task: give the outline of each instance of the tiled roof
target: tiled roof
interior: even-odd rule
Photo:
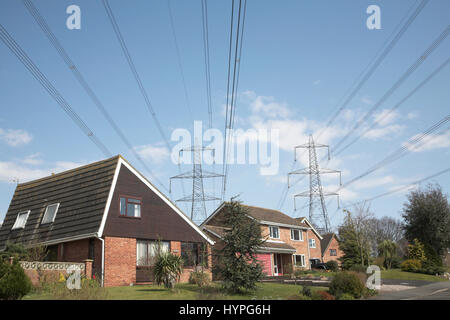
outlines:
[[[321,242],[321,246],[322,256],[325,252],[325,251],[328,247],[328,246],[332,239],[334,235],[334,233],[327,233],[329,234],[324,234],[322,235],[323,239],[319,242]]]
[[[21,184],[17,186],[3,223],[0,229],[0,250],[4,247],[7,241],[15,242],[19,241],[25,244],[46,242],[71,237],[94,233],[99,230],[117,164],[120,156],[116,156],[111,158],[36,180]],[[47,206],[56,203],[60,204],[54,223],[40,224]],[[24,229],[10,230],[15,222],[18,212],[31,210]]]
[[[241,205],[248,210],[248,214],[254,218],[259,221],[266,221],[270,222],[290,225],[294,225],[306,228],[309,228],[305,223],[301,223],[300,221],[289,216],[279,211],[275,210],[258,207],[245,205]]]

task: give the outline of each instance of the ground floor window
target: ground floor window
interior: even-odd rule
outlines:
[[[141,240],[137,240],[137,260],[136,262],[137,266],[153,266],[155,262],[158,252],[170,252],[170,243],[167,241],[157,241]]]
[[[305,256],[303,255],[294,255],[294,262],[295,266],[300,267],[305,267]]]
[[[204,263],[206,264],[203,266],[207,266],[207,261],[206,256],[205,247],[202,243],[198,243],[182,242],[181,245],[181,256],[183,260],[183,266],[187,267],[191,267],[201,265]]]

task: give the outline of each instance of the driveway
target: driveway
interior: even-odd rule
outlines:
[[[382,291],[376,296],[371,298],[371,300],[450,300],[450,280],[445,282],[436,282],[429,284],[422,285],[415,288],[405,290],[397,291]],[[415,281],[408,281],[403,282],[417,282]],[[386,279],[382,281],[385,283]],[[394,280],[397,281],[403,281],[401,280]]]

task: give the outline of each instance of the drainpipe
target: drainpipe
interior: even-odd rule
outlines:
[[[105,243],[103,238],[97,236],[97,240],[98,239],[101,241],[102,245],[102,254],[101,271],[101,286],[104,287],[104,261],[105,247]]]

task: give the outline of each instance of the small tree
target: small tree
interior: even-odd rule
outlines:
[[[154,268],[154,272],[155,282],[159,285],[163,284],[165,287],[170,289],[173,288],[177,279],[182,273],[182,264],[183,262],[181,257],[173,254],[169,252],[162,252],[157,256]]]
[[[419,262],[424,262],[426,259],[425,251],[424,246],[418,239],[414,239],[414,244],[409,244],[408,247],[408,258],[414,260],[421,261]]]
[[[380,256],[384,258],[384,265],[387,269],[391,269],[392,268],[392,264],[397,255],[397,247],[396,243],[390,240],[384,240],[378,245],[378,249],[379,255]]]
[[[7,262],[0,260],[0,300],[10,300],[21,299],[25,295],[30,292],[31,288],[31,281],[25,273],[22,268],[18,263],[19,262],[14,262],[12,265]]]
[[[219,264],[216,269],[222,277],[224,288],[232,292],[239,292],[243,290],[252,290],[256,288],[256,284],[263,276],[262,268],[258,261],[256,256],[257,250],[265,241],[262,239],[260,226],[258,222],[249,218],[247,210],[236,201],[232,201],[224,205],[224,222],[227,229],[223,238],[224,242],[224,246],[219,253]]]

